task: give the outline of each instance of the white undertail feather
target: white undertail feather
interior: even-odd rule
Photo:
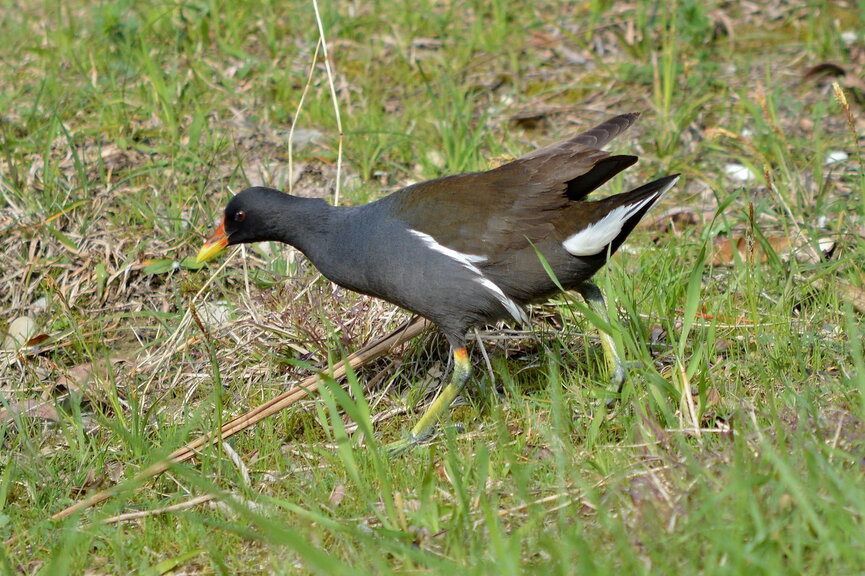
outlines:
[[[487,278],[482,275],[474,280],[492,292],[507,311],[515,320],[523,324],[530,324],[530,320],[525,310],[511,299],[506,296],[499,286]]]
[[[408,230],[411,234],[417,237],[433,250],[442,254],[457,262],[476,275],[475,281],[491,292],[514,319],[524,324],[528,324],[530,320],[525,310],[515,302],[504,294],[500,287],[484,276],[482,272],[475,264],[487,260],[487,256],[465,254],[442,245],[431,236],[425,233],[414,230]]]
[[[671,181],[656,193],[643,199],[638,202],[621,206],[613,210],[601,219],[567,238],[563,243],[563,247],[571,254],[575,256],[589,256],[598,254],[604,251],[607,247],[621,232],[627,221],[648,204],[653,203],[671,188],[679,178]]]

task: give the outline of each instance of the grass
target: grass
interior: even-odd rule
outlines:
[[[863,347],[865,172],[862,161],[863,8],[855,2],[770,3],[761,9],[720,2],[627,3],[386,2],[320,5],[344,135],[341,204],[363,203],[411,181],[489,166],[628,110],[644,112],[640,122],[613,147],[642,156],[639,164],[606,187],[611,193],[672,171],[684,177],[597,279],[620,318],[611,327],[632,367],[622,402],[612,414],[603,407],[607,385],[593,327],[570,295],[535,311],[534,333],[488,329],[471,348],[477,392],[454,410],[440,438],[402,458],[388,461],[376,447],[406,431],[447,372],[445,343],[433,333],[363,369],[343,387],[336,385],[150,482],[130,485],[135,472],[400,324],[403,312],[332,286],[295,252],[280,246],[250,246],[223,269],[194,270],[189,261],[229,195],[251,184],[273,183],[299,194],[333,197],[339,142],[331,90],[325,73],[312,4],[275,2],[89,2],[0,4],[0,139],[0,334],[24,315],[35,321],[29,344],[0,361],[0,573],[275,573],[550,573],[814,574],[859,572],[865,560],[865,353]],[[97,489],[117,485],[122,491],[102,505],[57,523],[48,517]],[[200,289],[208,295],[197,308],[210,336],[183,317]],[[830,258],[799,258],[823,239],[834,243]],[[293,121],[311,139],[293,144],[290,175],[288,135]],[[724,170],[729,163],[749,167],[753,178],[736,182]],[[826,62],[836,66],[833,78],[813,71]],[[832,151],[845,151],[848,160],[826,164]]]

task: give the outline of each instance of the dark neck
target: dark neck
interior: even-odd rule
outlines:
[[[318,198],[303,198],[283,194],[278,196],[266,212],[261,215],[261,222],[253,241],[278,241],[292,245],[305,253],[318,251],[322,245],[326,244],[328,235],[333,231],[332,227],[335,214],[339,209],[328,204],[325,200]]]

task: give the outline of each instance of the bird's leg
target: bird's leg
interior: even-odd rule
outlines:
[[[453,350],[454,366],[450,381],[445,387],[404,439],[389,444],[386,448],[390,456],[396,456],[420,443],[430,435],[438,419],[449,407],[463,389],[471,373],[471,366],[466,348],[460,347]]]
[[[626,369],[611,335],[603,330],[599,329],[599,335],[611,381],[615,387],[617,394],[621,394],[626,377]],[[609,318],[608,311],[602,292],[596,285],[590,282],[585,282],[577,289],[592,310],[604,318]],[[614,397],[606,404],[611,405],[615,403]]]

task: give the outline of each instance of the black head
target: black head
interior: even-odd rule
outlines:
[[[292,221],[284,216],[291,213],[291,203],[295,198],[278,190],[262,187],[253,187],[242,191],[231,199],[225,209],[222,221],[202,247],[197,256],[197,262],[204,262],[213,258],[229,245],[270,240],[284,240]]]
[[[284,211],[286,207],[294,197],[274,189],[263,187],[252,187],[242,191],[232,198],[225,208],[223,220],[223,232],[227,239],[227,245],[232,245],[270,240],[280,240],[278,226],[273,217],[275,212]]]

